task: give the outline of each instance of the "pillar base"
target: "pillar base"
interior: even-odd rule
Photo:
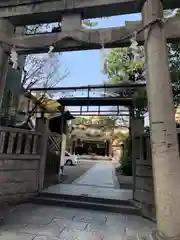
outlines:
[[[147,238],[138,239],[141,240],[180,240],[180,236],[174,237],[167,237],[163,234],[157,231],[153,231]]]

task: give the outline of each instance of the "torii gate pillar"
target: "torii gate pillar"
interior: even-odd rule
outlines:
[[[166,42],[163,24],[158,23],[151,26],[145,33],[145,47],[146,57],[148,98],[149,112],[150,117],[151,139],[152,153],[154,182],[156,205],[156,211],[158,232],[154,233],[154,239],[176,239],[180,239],[180,190],[179,186],[180,182],[180,161],[177,138],[172,91],[170,80]],[[163,18],[163,8],[160,0],[146,0],[142,9],[144,25],[145,25],[158,18]]]

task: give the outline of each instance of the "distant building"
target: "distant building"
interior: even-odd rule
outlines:
[[[75,153],[81,155],[88,155],[93,154],[101,156],[108,156],[110,157],[112,153],[111,139],[103,132],[99,129],[88,126],[82,124],[80,125],[74,125],[71,134],[69,144],[71,153]]]

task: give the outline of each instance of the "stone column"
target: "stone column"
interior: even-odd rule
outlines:
[[[173,103],[172,90],[170,80],[165,33],[163,24],[157,23],[145,32],[145,47],[146,57],[147,77],[148,100],[150,121],[152,154],[154,182],[156,206],[156,212],[158,232],[160,233],[153,234],[160,237],[157,239],[180,239],[180,216],[179,212],[180,208],[180,191],[179,187],[180,179],[180,161],[177,138],[177,134],[175,120],[175,113]],[[163,9],[160,0],[146,0],[142,9],[143,15],[143,21],[145,25],[158,18],[163,18]]]
[[[62,31],[72,31],[70,30],[74,31],[73,30],[81,29],[82,25],[81,23],[82,21],[81,14],[64,14],[62,17]]]
[[[3,98],[4,91],[5,87],[7,74],[8,70],[8,57],[4,50],[2,46],[0,44],[0,109],[1,109]],[[13,26],[8,20],[4,19],[0,19],[0,32],[3,32],[9,36],[12,36],[14,31],[14,27]],[[12,80],[13,82],[13,79]]]

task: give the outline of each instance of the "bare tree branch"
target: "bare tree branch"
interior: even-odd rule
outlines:
[[[29,92],[29,90],[33,87],[41,87],[45,88],[54,87],[58,85],[61,81],[67,77],[69,73],[66,67],[64,67],[61,61],[61,53],[54,53],[50,54],[46,54],[30,55],[26,56],[25,63],[23,69],[22,86],[25,92]],[[50,31],[54,25],[55,27],[58,23],[54,24],[43,24],[30,26],[26,27],[26,33],[29,34],[35,34],[46,30]],[[36,108],[44,103],[44,99],[48,100],[47,99],[47,92],[45,91],[46,92],[39,94],[41,95],[40,97],[35,104],[35,105],[32,110],[28,113],[27,121],[28,123],[31,118],[36,112]]]

